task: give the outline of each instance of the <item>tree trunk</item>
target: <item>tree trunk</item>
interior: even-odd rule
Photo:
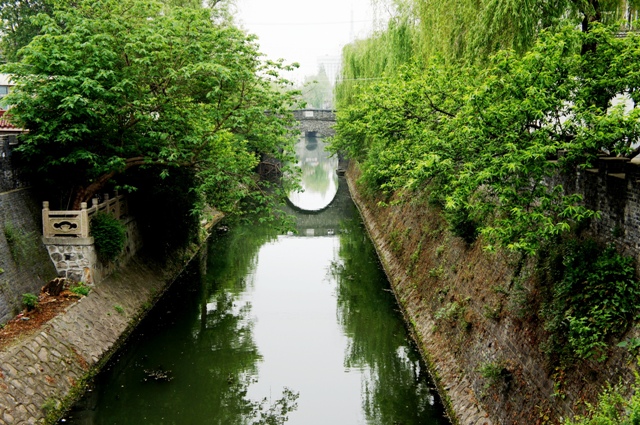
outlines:
[[[73,210],[80,210],[82,202],[88,202],[98,193],[103,189],[110,180],[118,174],[126,172],[128,169],[145,164],[147,163],[144,157],[134,157],[126,160],[124,169],[103,174],[88,186],[79,188],[76,193],[72,207]]]
[[[591,10],[582,10],[584,17],[582,21],[581,28],[584,33],[588,33],[593,22],[600,22],[602,17],[600,7],[599,0],[590,0],[589,5]],[[597,47],[597,43],[583,43],[581,50],[581,55],[585,55],[589,52],[595,52]]]

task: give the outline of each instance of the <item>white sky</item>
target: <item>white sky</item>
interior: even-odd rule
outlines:
[[[237,9],[236,20],[241,27],[258,36],[261,51],[270,59],[284,58],[288,63],[297,62],[301,65],[297,73],[288,77],[297,82],[302,82],[304,76],[317,74],[318,69],[317,58],[324,56],[340,56],[342,47],[354,38],[364,38],[372,32],[374,15],[370,0],[237,0]]]

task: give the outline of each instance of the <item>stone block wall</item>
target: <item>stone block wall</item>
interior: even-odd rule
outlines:
[[[51,260],[55,266],[58,276],[91,284],[99,283],[120,267],[126,265],[142,246],[141,236],[137,222],[130,217],[125,220],[126,234],[125,246],[120,256],[114,261],[106,263],[101,262],[96,254],[93,237],[83,238],[45,238],[45,243]]]
[[[48,238],[45,242],[51,260],[55,267],[58,276],[79,282],[82,281],[89,284],[94,283],[94,275],[93,271],[94,267],[97,262],[97,258],[93,242],[93,238],[75,238],[71,239],[63,238]]]
[[[26,293],[39,293],[41,286],[56,275],[54,268],[41,241],[40,210],[28,189],[15,189],[0,193],[0,222],[2,226],[0,233],[0,305],[0,324],[4,324],[21,309],[22,295]],[[12,243],[7,239],[13,239]]]
[[[13,167],[12,158],[11,145],[8,138],[5,136],[0,138],[0,193],[26,187],[27,183],[22,179],[19,172]]]
[[[527,271],[533,264],[526,264],[524,274],[514,279],[519,258],[506,252],[489,254],[482,249],[482,244],[468,245],[448,232],[440,211],[420,202],[406,202],[382,208],[377,205],[377,199],[362,198],[353,182],[360,176],[357,167],[351,167],[349,177],[352,194],[361,212],[407,320],[453,416],[462,424],[485,425],[524,425],[539,423],[562,423],[564,419],[584,412],[585,403],[594,403],[606,384],[620,382],[625,385],[633,381],[637,362],[633,353],[614,345],[610,347],[606,361],[586,361],[560,369],[549,363],[543,351],[548,335],[538,321],[529,319],[540,307],[535,276]],[[566,192],[583,194],[585,206],[601,212],[601,218],[590,223],[591,231],[599,238],[638,258],[640,238],[638,166],[619,159],[603,158],[597,168],[550,179],[549,184],[562,184]],[[498,367],[504,372],[494,381],[482,372],[486,366]],[[639,337],[640,329],[635,328],[621,339]]]
[[[553,179],[553,184],[562,184],[566,193],[577,193],[583,196],[584,205],[593,210],[599,211],[601,215],[600,219],[591,220],[590,228],[600,241],[614,244],[622,253],[634,257],[640,265],[640,162],[633,161],[629,162],[621,158],[600,158],[597,168],[579,171],[573,175],[562,175]]]

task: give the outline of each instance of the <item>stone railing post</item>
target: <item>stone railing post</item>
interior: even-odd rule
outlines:
[[[80,218],[80,236],[84,238],[90,237],[89,236],[89,220],[87,208],[87,203],[82,201],[81,205]]]
[[[44,237],[50,237],[52,236],[48,225],[49,219],[49,202],[44,200],[43,204],[42,215],[43,233]]]

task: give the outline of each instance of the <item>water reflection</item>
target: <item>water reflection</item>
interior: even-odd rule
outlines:
[[[284,395],[275,392],[270,400],[253,399],[247,395],[248,389],[255,381],[261,356],[253,336],[254,319],[251,304],[246,297],[247,279],[256,265],[255,256],[260,245],[272,237],[266,232],[251,232],[250,239],[240,230],[231,237],[220,239],[217,254],[210,256],[208,267],[212,272],[202,275],[195,261],[174,285],[169,295],[164,297],[141,324],[127,344],[98,376],[93,387],[73,409],[64,422],[74,424],[205,424],[236,425],[278,423],[268,421],[285,415],[298,396],[284,388]]]
[[[290,202],[296,207],[304,211],[317,211],[321,210],[329,205],[333,199],[338,189],[338,177],[335,171],[338,166],[338,161],[337,157],[330,157],[328,153],[324,150],[325,144],[323,139],[312,136],[301,137],[295,147],[298,165],[301,169],[301,186],[303,190],[299,192],[291,192],[289,195]]]
[[[66,423],[81,424],[205,424],[258,425],[290,423],[294,425],[414,424],[443,425],[448,423],[417,352],[411,343],[379,262],[344,185],[340,184],[335,202],[321,214],[297,214],[300,233],[324,235],[313,237],[278,235],[261,224],[236,225],[228,232],[218,234],[209,245],[206,267],[193,266],[153,310],[105,372],[100,374],[94,389],[74,410]]]
[[[338,320],[349,340],[345,353],[345,367],[363,370],[362,408],[369,424],[443,424],[448,423],[442,415],[443,408],[436,390],[433,386],[418,352],[412,345],[403,322],[396,309],[396,301],[390,290],[374,249],[362,227],[360,220],[353,219],[344,222],[340,236],[339,258],[332,264],[331,271],[337,282],[337,292]]]

